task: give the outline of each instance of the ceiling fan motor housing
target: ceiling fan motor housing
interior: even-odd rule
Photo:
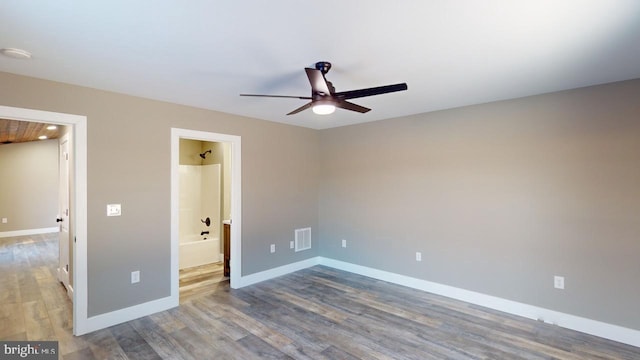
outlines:
[[[331,68],[331,63],[326,61],[316,62],[315,67],[316,69],[321,71],[324,76]]]

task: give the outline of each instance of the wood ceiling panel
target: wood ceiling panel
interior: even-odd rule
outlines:
[[[18,143],[32,141],[38,141],[40,136],[47,136],[47,139],[57,139],[61,133],[59,125],[55,130],[48,130],[47,127],[52,124],[30,122],[4,119],[0,119],[0,144]]]

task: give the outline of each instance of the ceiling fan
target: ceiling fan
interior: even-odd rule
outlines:
[[[403,83],[341,92],[335,92],[335,89],[331,82],[324,77],[331,68],[331,63],[324,61],[315,63],[315,68],[304,68],[311,85],[311,96],[264,95],[256,94],[240,94],[240,96],[266,97],[283,98],[293,98],[311,100],[310,102],[288,113],[287,115],[292,115],[312,107],[314,113],[323,115],[333,113],[336,107],[361,113],[367,113],[370,109],[353,103],[346,100],[407,90],[407,84]]]

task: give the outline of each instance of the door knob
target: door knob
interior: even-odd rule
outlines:
[[[61,218],[56,218],[56,222],[61,222],[64,220]]]

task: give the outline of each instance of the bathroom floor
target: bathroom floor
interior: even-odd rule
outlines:
[[[208,294],[215,292],[220,285],[228,283],[229,278],[223,276],[223,262],[216,262],[218,263],[209,264],[180,270],[179,275],[180,303],[183,303],[195,297]]]

